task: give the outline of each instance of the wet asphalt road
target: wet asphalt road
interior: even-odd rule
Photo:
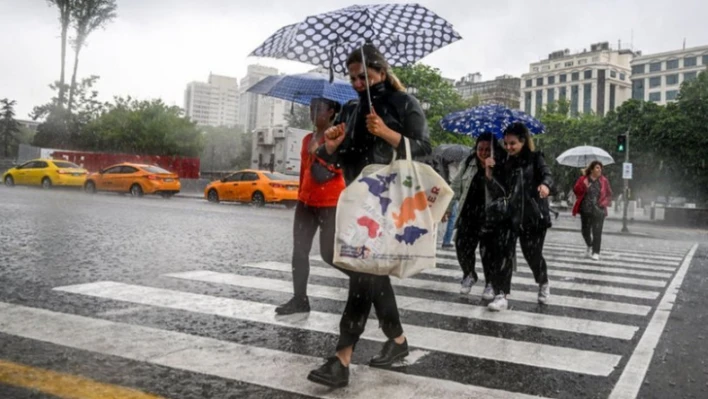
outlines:
[[[337,335],[320,329],[287,327],[261,321],[257,312],[245,318],[245,308],[236,307],[233,315],[112,299],[100,294],[94,296],[58,291],[53,288],[109,281],[218,298],[227,298],[275,306],[289,299],[289,292],[164,276],[171,273],[202,271],[289,282],[291,273],[281,267],[242,267],[251,262],[290,262],[293,211],[275,205],[257,209],[247,205],[213,204],[190,198],[132,198],[113,195],[88,195],[73,191],[42,191],[34,189],[0,187],[0,302],[173,332],[292,354],[319,357],[330,356]],[[514,341],[577,350],[579,354],[599,353],[618,357],[617,369],[605,376],[528,364],[532,362],[501,360],[457,353],[454,347],[446,351],[416,348],[416,335],[410,336],[410,343],[420,359],[397,369],[397,373],[428,378],[448,390],[446,383],[461,383],[502,391],[554,397],[606,398],[620,379],[666,288],[649,288],[624,281],[598,282],[586,262],[576,261],[569,249],[583,246],[579,233],[550,231],[547,254],[566,264],[564,272],[579,273],[564,286],[552,291],[556,296],[618,302],[652,309],[647,315],[601,312],[569,306],[542,306],[529,302],[511,300],[513,311],[637,327],[631,339],[573,333],[561,327],[547,328],[441,314],[414,308],[401,310],[403,323],[459,335],[473,333],[497,343]],[[199,372],[54,343],[0,332],[0,359],[81,376],[172,398],[308,397],[290,385],[248,383],[207,371]],[[705,247],[700,247],[687,273],[685,285],[692,284],[685,295],[682,291],[657,348],[663,355],[654,357],[639,397],[708,397],[708,369],[703,356],[690,358],[687,352],[691,345],[705,346],[705,329],[700,333],[701,324],[688,322],[706,301],[705,284],[708,279]],[[640,257],[643,251],[679,259],[693,246],[682,233],[679,240],[605,236],[608,267],[622,268],[625,254],[637,260],[627,270],[653,270],[652,256]],[[396,286],[396,294],[432,302],[470,305],[470,309],[482,306],[478,296],[461,297],[454,291],[457,278],[452,275],[421,275],[412,280],[426,284],[448,284],[450,291],[416,286]],[[657,298],[648,299],[589,289],[599,285],[657,291]],[[312,309],[337,318],[344,302],[312,295]],[[360,342],[353,363],[363,365],[379,350],[381,343],[367,338]],[[345,289],[347,280],[324,272],[311,275],[310,284]],[[0,398],[46,397],[29,391],[0,384]],[[287,379],[287,375],[306,375],[309,369],[293,370],[273,367],[272,380]],[[535,293],[533,285],[514,286],[519,293]],[[520,266],[520,277],[529,279],[526,265]],[[455,271],[455,266],[441,265],[440,270]],[[317,270],[327,270],[318,262],[312,262]],[[669,282],[677,275],[672,271],[665,280]],[[622,277],[622,273],[598,274]],[[369,323],[369,330],[375,329],[375,320]],[[610,249],[618,254],[613,262]],[[318,253],[316,239],[312,253]],[[682,375],[681,368],[693,370]],[[428,339],[436,346],[435,335]]]

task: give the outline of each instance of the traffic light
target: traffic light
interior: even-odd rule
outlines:
[[[622,153],[626,152],[626,145],[627,141],[626,139],[626,135],[618,135],[617,138],[617,151],[618,153]]]

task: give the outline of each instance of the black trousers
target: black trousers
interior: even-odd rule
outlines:
[[[502,293],[509,294],[511,289],[511,285],[516,238],[511,228],[501,228],[481,234],[480,247],[480,252],[483,264],[487,264],[489,279],[496,295]]]
[[[323,260],[333,266],[334,240],[336,221],[336,207],[312,207],[300,201],[296,204],[293,229],[293,243],[292,266],[294,295],[298,297],[307,296],[307,287],[310,269],[309,257],[315,234],[320,229],[320,250]]]
[[[479,229],[469,223],[465,223],[466,218],[462,218],[457,228],[455,242],[457,257],[463,272],[463,279],[471,275],[475,282],[479,279],[475,269],[476,258],[475,253],[477,247],[480,241],[480,236]],[[483,263],[483,270],[486,284],[490,282],[487,264]]]
[[[400,318],[394,292],[389,277],[355,272],[339,268],[333,264],[336,221],[336,207],[320,208],[308,206],[299,201],[296,207],[293,232],[294,246],[292,263],[294,291],[296,296],[306,296],[309,273],[309,256],[315,234],[320,228],[320,249],[323,260],[349,276],[349,289],[347,301],[340,323],[340,336],[337,346],[337,350],[356,345],[365,328],[372,306],[373,306],[381,328],[388,338],[393,339],[403,334]]]
[[[583,237],[588,247],[592,247],[593,254],[599,254],[601,249],[602,233],[605,217],[600,215],[595,215],[581,212],[581,229]]]
[[[545,228],[523,228],[519,233],[519,241],[525,260],[529,265],[533,273],[536,283],[540,285],[548,283],[547,263],[543,255],[543,250],[547,229]]]

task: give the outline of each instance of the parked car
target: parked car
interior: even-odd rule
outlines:
[[[14,167],[6,171],[2,177],[4,184],[11,187],[16,185],[37,186],[48,189],[54,186],[73,187],[82,187],[87,177],[88,171],[73,163],[64,160],[42,159],[35,159]]]
[[[166,198],[168,198],[180,192],[181,184],[178,175],[157,166],[131,163],[122,163],[116,165],[110,166],[96,173],[90,174],[86,179],[84,187],[87,193],[94,193],[98,191],[102,191],[124,193],[128,193],[136,197],[140,197],[144,195],[158,194]]]
[[[292,208],[296,205],[299,187],[298,177],[258,170],[241,170],[209,184],[204,191],[205,199],[216,204],[221,201],[244,202],[252,203],[257,206],[262,206],[268,203],[280,203]]]

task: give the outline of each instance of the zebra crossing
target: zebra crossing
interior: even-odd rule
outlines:
[[[375,369],[354,361],[350,386],[335,392],[307,381],[304,376],[321,362],[321,354],[302,354],[285,341],[293,334],[335,338],[338,332],[341,308],[347,296],[347,276],[313,256],[308,291],[313,307],[311,313],[277,317],[273,309],[292,294],[291,264],[274,261],[242,262],[231,270],[188,270],[160,275],[157,283],[97,281],[55,287],[53,291],[67,296],[133,306],[135,312],[150,310],[190,314],[270,328],[286,338],[269,346],[189,334],[178,330],[113,320],[109,312],[87,316],[0,302],[0,333],[86,351],[268,387],[286,393],[328,398],[413,397],[527,398],[536,397],[592,397],[635,398],[697,245],[688,249],[650,250],[612,249],[604,252],[600,262],[583,258],[585,247],[549,240],[544,252],[548,263],[552,294],[548,305],[537,304],[537,284],[519,251],[518,268],[512,280],[511,310],[497,313],[488,311],[480,297],[484,281],[475,285],[469,295],[459,295],[460,270],[454,251],[438,250],[438,267],[406,280],[392,278],[402,319],[412,351],[407,362],[388,370]],[[361,341],[380,345],[386,338],[371,321]],[[483,280],[479,257],[476,266]],[[229,295],[217,294],[225,289]]]

